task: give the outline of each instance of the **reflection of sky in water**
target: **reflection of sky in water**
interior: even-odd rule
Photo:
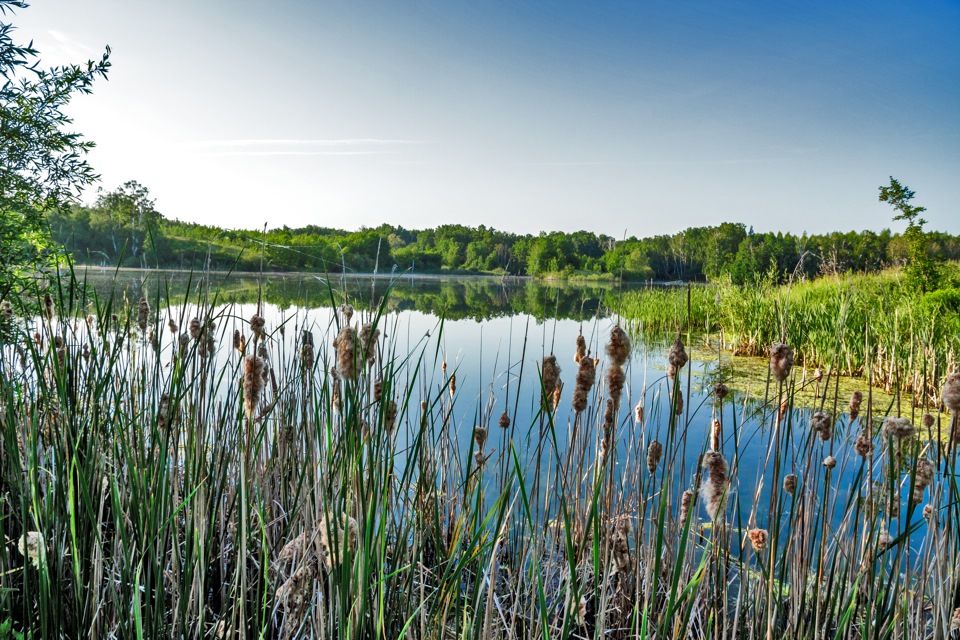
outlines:
[[[410,429],[418,428],[420,398],[444,398],[437,411],[449,410],[449,440],[464,465],[472,458],[474,425],[482,424],[490,429],[486,449],[490,457],[484,475],[487,502],[492,505],[499,493],[504,470],[514,463],[504,454],[511,437],[534,502],[543,505],[557,496],[555,460],[564,456],[574,420],[571,403],[577,368],[573,358],[576,336],[582,331],[591,352],[601,359],[591,405],[580,426],[589,435],[583,469],[594,459],[603,411],[606,363],[603,349],[615,321],[592,314],[604,290],[577,291],[576,287],[556,288],[522,285],[504,288],[494,281],[473,280],[460,288],[437,281],[396,282],[380,324],[385,346],[399,364],[400,386],[411,388],[410,413],[400,427],[398,464],[404,464],[403,451]],[[641,474],[646,474],[646,447],[652,439],[669,442],[669,404],[664,345],[635,344],[633,355],[627,367],[627,382],[618,416],[617,443],[617,476],[622,496],[635,495]],[[736,503],[728,512],[734,526],[741,530],[751,525],[772,528],[767,520],[774,463],[769,455],[777,400],[762,404],[762,397],[746,403],[734,393],[723,406],[723,455],[731,463]],[[853,504],[865,469],[851,448],[861,424],[847,425],[847,416],[841,413],[833,441],[825,446],[809,432],[809,410],[788,413],[780,427],[781,477],[791,472],[809,478],[820,476],[816,486],[823,488],[823,458],[832,452],[840,461],[830,483],[830,520],[836,528],[858,516],[842,508]],[[674,459],[671,499],[675,504],[681,491],[693,486],[699,457],[709,448],[711,421],[715,414],[711,392],[717,373],[715,363],[692,362],[680,380],[686,406],[664,457]],[[333,317],[328,306],[292,307],[288,301],[263,305],[274,353],[286,358],[297,352],[299,332],[304,326],[313,332],[319,360],[332,357]],[[544,354],[555,353],[565,387],[555,420],[556,450],[540,410],[539,367]],[[229,354],[234,328],[245,332],[257,305],[247,301],[217,308],[219,333],[225,343],[217,355]],[[183,329],[197,311],[194,304],[183,305],[183,292],[169,297],[181,302],[170,311]],[[900,515],[891,521],[891,532],[897,535],[904,527],[909,486],[901,486]],[[449,374],[456,372],[457,394],[452,404],[446,397],[445,359]],[[310,286],[310,299],[321,305],[330,294],[314,279]],[[487,300],[499,300],[499,316],[470,308]],[[562,298],[566,307],[558,320],[539,315],[553,303],[557,309]],[[439,318],[429,307],[443,299],[454,317]],[[532,305],[510,302],[511,295],[534,299],[535,316],[521,310]],[[507,434],[496,425],[502,412],[507,410],[513,425]],[[636,425],[633,414],[638,401],[645,406],[645,424]],[[354,323],[369,320],[371,312],[358,303]],[[346,287],[361,301],[364,286],[353,282]],[[922,504],[915,509],[912,522],[921,521]],[[882,481],[885,471],[877,467],[872,478]],[[917,544],[927,527],[921,525],[914,537]],[[577,321],[578,305],[590,310]],[[134,288],[127,296],[134,301],[140,295]],[[839,399],[839,412],[845,410],[846,398]],[[276,328],[285,324],[284,337]],[[417,378],[412,377],[420,356]],[[265,287],[268,302],[272,287]],[[708,521],[700,509],[701,522]]]

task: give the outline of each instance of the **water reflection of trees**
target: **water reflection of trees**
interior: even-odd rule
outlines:
[[[87,273],[85,279],[101,298],[108,296],[135,301],[143,294],[152,300],[174,305],[205,301],[227,304],[255,303],[262,290],[263,300],[284,309],[295,307],[318,308],[347,301],[358,309],[372,308],[384,300],[387,311],[414,311],[454,319],[473,319],[478,321],[526,313],[538,319],[553,318],[583,320],[606,312],[616,291],[612,285],[589,283],[563,283],[477,277],[360,278],[327,277],[301,274],[280,276],[272,275],[208,274],[204,276],[179,272],[93,271]]]

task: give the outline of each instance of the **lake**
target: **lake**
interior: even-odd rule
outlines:
[[[484,485],[491,505],[503,489],[501,479],[510,475],[513,450],[531,484],[534,510],[549,515],[559,468],[574,461],[583,468],[580,491],[589,490],[589,472],[601,447],[607,387],[605,346],[619,320],[615,312],[620,285],[593,283],[552,283],[488,277],[385,277],[322,275],[191,274],[175,272],[90,269],[81,275],[102,299],[114,296],[135,305],[142,294],[158,309],[161,328],[169,317],[183,330],[191,318],[211,308],[221,345],[216,358],[237,358],[230,347],[235,330],[247,332],[249,318],[257,312],[259,298],[271,350],[278,354],[295,354],[303,331],[311,332],[325,372],[330,370],[338,324],[336,308],[347,301],[356,311],[352,323],[370,322],[378,313],[385,357],[393,363],[407,410],[401,412],[397,465],[405,464],[404,446],[418,430],[417,407],[425,400],[441,411],[447,444],[461,469],[469,468],[476,449],[475,426],[486,428]],[[862,486],[865,470],[850,446],[860,427],[851,428],[844,412],[847,398],[840,398],[835,438],[824,445],[809,430],[810,411],[790,408],[778,419],[777,385],[741,390],[714,357],[694,358],[680,374],[683,411],[673,418],[667,352],[676,335],[633,335],[623,392],[615,417],[615,477],[621,497],[648,490],[646,459],[649,444],[655,440],[666,445],[664,461],[672,471],[665,481],[674,506],[684,490],[702,482],[697,473],[701,456],[710,449],[713,420],[721,420],[720,449],[731,465],[732,518],[738,528],[764,525],[771,508],[771,466],[778,464],[777,476],[793,471],[817,486],[827,478],[820,461],[832,453],[840,463],[830,476],[829,520],[839,527],[852,515],[835,505],[849,505]],[[578,418],[571,405],[578,367],[574,358],[578,336],[583,336],[589,356],[600,359],[587,410]],[[541,402],[541,369],[544,355],[556,355],[563,388],[555,413],[544,412]],[[714,384],[722,379],[733,389],[721,405],[714,401]],[[701,355],[713,344],[701,336],[692,339]],[[500,429],[497,424],[504,413],[510,418],[510,429]],[[650,494],[643,509],[656,507],[656,497]],[[892,521],[906,515],[906,499]],[[708,514],[698,511],[699,523],[709,523]],[[447,394],[454,375],[456,394]],[[884,479],[880,468],[871,472],[880,481]],[[173,350],[174,341],[167,337],[165,349]],[[899,486],[903,497],[910,487]]]

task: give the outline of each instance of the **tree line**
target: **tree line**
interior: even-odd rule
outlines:
[[[101,193],[93,206],[73,206],[50,214],[52,237],[69,252],[77,263],[165,268],[204,268],[277,271],[354,272],[492,273],[539,277],[600,277],[662,281],[728,281],[744,285],[762,276],[778,283],[793,277],[812,277],[849,272],[875,272],[890,266],[907,264],[916,251],[916,230],[901,234],[889,230],[811,234],[756,232],[740,222],[689,228],[674,234],[619,239],[586,231],[515,234],[480,225],[476,227],[453,224],[418,230],[385,224],[353,231],[310,225],[298,228],[282,227],[264,231],[230,229],[169,219],[157,211],[146,187],[131,181],[113,191]],[[960,237],[946,233],[923,232],[927,254],[934,260],[960,260]]]

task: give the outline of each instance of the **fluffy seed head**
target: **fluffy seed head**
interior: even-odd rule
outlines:
[[[479,426],[475,426],[473,436],[478,448],[482,450],[486,442],[488,433],[486,428],[478,425]]]
[[[858,391],[853,391],[849,403],[849,411],[850,419],[853,420],[857,418],[859,414],[863,396],[862,392]]]
[[[711,423],[711,449],[717,451],[721,449],[722,426],[719,420],[713,419]]]
[[[606,347],[606,352],[612,364],[618,367],[622,367],[626,363],[630,356],[631,346],[629,338],[622,328],[616,324],[611,331],[610,339]]]
[[[833,421],[832,417],[829,413],[817,411],[811,416],[811,428],[823,441],[827,441],[831,439],[833,434]]]
[[[380,335],[380,330],[374,327],[372,323],[366,323],[361,326],[359,333],[359,337],[362,345],[364,358],[369,364],[373,364],[376,358],[376,349],[377,341]]]
[[[751,544],[755,552],[759,553],[763,552],[767,545],[769,535],[767,530],[757,528],[753,529],[749,529],[748,534]]]
[[[42,533],[37,531],[28,531],[18,540],[18,548],[21,554],[27,559],[29,563],[38,568],[45,562],[45,554],[46,550],[44,537]]]
[[[662,456],[663,450],[662,444],[659,441],[653,440],[648,447],[646,460],[648,469],[651,474],[654,473]]]
[[[949,375],[946,380],[943,389],[943,404],[953,413],[957,413],[960,409],[960,372],[954,372]]]
[[[865,429],[859,434],[854,446],[856,453],[860,456],[864,458],[868,457],[873,452],[873,441],[869,434]]]
[[[878,537],[878,544],[881,549],[886,550],[893,546],[894,540],[892,536],[885,530],[883,530]]]
[[[254,314],[249,321],[251,332],[254,334],[255,338],[261,338],[263,335],[265,324],[265,319],[258,314]]]
[[[677,416],[682,415],[684,406],[684,398],[682,390],[676,388],[674,402],[675,400],[675,412]]]
[[[260,397],[264,387],[265,360],[255,355],[250,355],[245,359],[244,368],[244,382],[243,386],[244,406],[248,419],[253,419],[260,402]]]
[[[202,326],[200,319],[195,317],[190,320],[189,325],[189,330],[190,338],[195,340],[199,338],[201,332]]]
[[[576,339],[576,348],[574,356],[574,361],[578,363],[587,356],[587,351],[585,339],[582,335],[578,335]]]
[[[560,370],[555,356],[551,354],[543,358],[541,373],[543,388],[543,394],[545,398],[551,397],[557,386],[559,380]]]
[[[379,378],[374,382],[373,391],[373,398],[375,402],[379,402],[382,397],[383,386],[383,382],[381,378]]]
[[[171,317],[172,318],[168,318],[168,324],[167,322],[168,329],[172,334],[176,334],[179,328],[175,320]],[[89,318],[93,316],[88,316],[88,325],[89,323]]]
[[[339,310],[342,315],[344,320],[344,324],[350,324],[352,317],[354,313],[354,309],[351,305],[347,303],[343,303],[339,308]]]
[[[53,300],[51,294],[48,292],[44,294],[43,304],[45,316],[48,320],[52,320],[54,313],[54,305]]]
[[[618,406],[624,388],[626,377],[624,372],[620,365],[615,363],[607,370],[606,380],[608,397]]]
[[[838,461],[834,456],[827,456],[823,462],[823,466],[830,470],[834,469],[837,465]]]
[[[783,488],[785,492],[792,495],[796,492],[798,485],[798,479],[797,475],[791,473],[784,477],[783,484]]]
[[[384,426],[388,432],[393,430],[396,420],[398,408],[396,402],[391,400],[386,403],[386,409],[384,415]]]
[[[668,363],[675,368],[677,372],[685,366],[689,359],[679,335],[678,335],[668,354]]]
[[[356,331],[353,327],[348,325],[343,327],[337,336],[334,340],[333,345],[336,350],[337,356],[337,369],[344,380],[352,380],[356,378],[357,372]]]
[[[727,386],[721,382],[719,382],[714,385],[714,395],[717,401],[722,401],[728,395],[729,391]]]
[[[511,420],[509,416],[505,410],[501,415],[498,422],[498,426],[503,429],[510,428]]]
[[[882,430],[885,438],[893,438],[896,442],[913,436],[916,430],[908,418],[902,417],[901,418],[890,416],[884,419]]]
[[[643,423],[644,419],[644,413],[645,413],[642,401],[639,401],[634,410],[635,418],[635,423],[639,424]]]
[[[586,409],[588,396],[596,380],[596,371],[593,359],[588,356],[580,358],[574,393],[572,402],[575,412],[579,414]]]
[[[689,489],[684,491],[681,497],[679,519],[681,523],[685,522],[688,513],[693,500],[694,492]]]
[[[925,519],[930,520],[934,514],[934,509],[932,505],[928,504],[924,506],[922,514]]]
[[[770,366],[771,372],[775,379],[781,382],[785,381],[789,376],[792,367],[794,363],[794,356],[793,351],[788,345],[781,343],[775,343],[770,350]]]
[[[150,312],[150,307],[148,302],[145,297],[140,297],[138,305],[138,326],[142,332],[145,332],[148,324]]]
[[[181,333],[178,339],[178,343],[179,353],[181,356],[185,355],[188,349],[189,343],[189,336],[185,333]]]
[[[925,413],[922,417],[922,423],[925,428],[929,429],[935,424],[935,420],[934,416],[929,413]]]
[[[449,394],[451,399],[453,399],[456,393],[457,383],[456,374],[455,372],[450,376],[449,383]]]
[[[935,468],[933,462],[929,459],[925,457],[922,457],[917,460],[915,485],[918,487],[924,488],[932,484],[935,476]]]

